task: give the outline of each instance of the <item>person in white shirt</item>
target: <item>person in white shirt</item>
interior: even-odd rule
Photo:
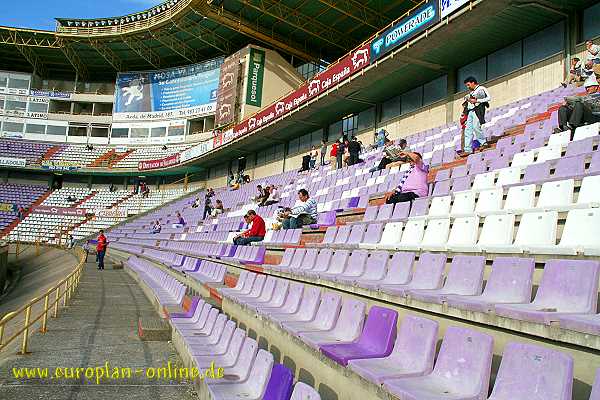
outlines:
[[[267,188],[269,190],[269,194],[268,198],[264,199],[266,200],[259,205],[261,206],[267,206],[278,203],[280,199],[279,191],[277,189],[275,185],[272,185]]]
[[[469,94],[465,96],[465,105],[467,117],[464,134],[464,147],[463,152],[468,155],[472,152],[474,148],[480,147],[486,145],[486,140],[483,131],[482,126],[485,122],[485,109],[489,107],[489,103],[491,99],[488,89],[478,83],[476,78],[469,77],[464,80],[466,87],[470,90]]]
[[[585,44],[586,44],[586,62],[592,61],[592,64],[600,64],[600,45],[593,44],[592,40],[587,40]]]
[[[300,200],[300,204],[294,207],[287,213],[286,217],[283,221],[283,229],[296,229],[301,228],[305,225],[315,224],[317,220],[317,204],[315,200],[309,197],[308,191],[305,189],[300,189],[298,192],[298,199]]]

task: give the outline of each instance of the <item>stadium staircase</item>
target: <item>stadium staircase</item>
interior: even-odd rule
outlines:
[[[46,151],[46,152],[40,159],[40,165],[42,161],[50,160],[53,156],[62,150],[62,147],[60,146],[54,146],[50,148]]]

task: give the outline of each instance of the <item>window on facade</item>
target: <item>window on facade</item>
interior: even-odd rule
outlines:
[[[177,126],[170,126],[168,129],[168,136],[183,136],[185,132],[185,126],[181,125]]]
[[[149,129],[147,128],[131,128],[130,131],[131,138],[147,138],[149,134]]]
[[[584,10],[583,15],[583,23],[582,21],[583,29],[583,40],[587,40],[596,37],[600,36],[600,23],[597,22],[600,21],[600,3],[597,4],[588,8]]]
[[[111,137],[114,138],[127,138],[129,134],[129,128],[113,128],[111,132]]]
[[[19,123],[4,121],[2,125],[2,130],[7,132],[18,133],[23,133],[24,124],[23,123]]]
[[[43,113],[47,113],[48,111],[48,103],[36,103],[30,102],[28,105],[28,111],[30,112]]]
[[[166,127],[153,127],[152,129],[151,127],[150,136],[153,137],[162,137],[166,136]]]
[[[67,131],[67,127],[66,126],[62,126],[48,125],[46,129],[46,134],[49,135],[60,135],[65,136]]]
[[[342,121],[342,127],[344,135],[348,136],[348,137],[353,135],[357,132],[358,126],[358,115],[353,115],[351,116],[345,117]]]
[[[46,129],[46,125],[26,123],[25,133],[38,134],[44,134]]]
[[[9,88],[20,89],[29,89],[29,85],[30,81],[31,80],[22,78],[10,77],[9,80],[8,86]]]
[[[5,107],[6,110],[19,111],[25,111],[27,106],[27,102],[22,101],[6,100]]]

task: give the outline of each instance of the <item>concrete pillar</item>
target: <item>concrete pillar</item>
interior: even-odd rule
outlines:
[[[457,91],[457,78],[458,74],[456,69],[449,69],[447,76],[447,86],[446,109],[446,123],[450,123],[455,119],[455,115],[458,110],[454,110],[454,97]]]
[[[91,174],[88,178],[88,189],[91,189],[93,186],[93,177]]]

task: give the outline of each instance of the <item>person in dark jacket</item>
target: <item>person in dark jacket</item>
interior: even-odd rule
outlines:
[[[354,136],[353,136],[350,141],[348,145],[349,158],[348,165],[350,166],[359,163],[359,155],[361,150],[361,146],[356,137]]]
[[[337,147],[336,158],[337,165],[337,169],[339,169],[343,167],[343,159],[344,153],[346,149],[346,144],[345,144],[343,136],[339,138],[339,143]]]

